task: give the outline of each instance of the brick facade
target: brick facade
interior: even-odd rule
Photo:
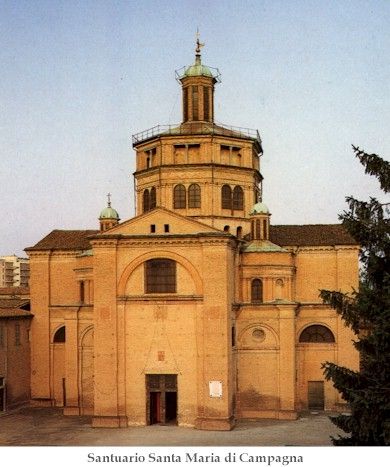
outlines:
[[[358,246],[340,225],[290,226],[269,226],[270,215],[261,202],[261,141],[259,135],[213,124],[210,100],[217,76],[201,64],[200,60],[180,77],[183,88],[191,89],[192,98],[182,97],[187,107],[181,126],[163,131],[146,132],[133,138],[136,155],[136,217],[103,231],[54,231],[27,251],[30,257],[32,310],[35,316],[32,325],[32,365],[31,392],[34,403],[63,406],[66,414],[92,414],[94,426],[123,426],[175,421],[180,425],[223,430],[232,429],[236,418],[296,418],[300,411],[319,405],[325,410],[345,410],[339,395],[323,377],[321,363],[328,360],[354,368],[358,367],[358,356],[351,343],[353,336],[331,309],[322,304],[318,296],[320,287],[350,292],[358,283]],[[174,289],[164,292],[148,292],[148,261],[163,260],[174,269]],[[301,342],[302,330],[312,330],[312,341]],[[64,325],[66,333],[65,342],[56,342],[56,336]],[[193,119],[199,114],[209,116],[204,123]],[[191,108],[203,91],[200,108]],[[190,193],[196,183],[200,199]],[[157,280],[164,284],[167,279],[157,272]]]

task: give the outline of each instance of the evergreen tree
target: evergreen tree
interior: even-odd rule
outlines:
[[[374,197],[365,202],[348,197],[349,210],[339,216],[346,229],[361,246],[360,259],[362,267],[359,289],[349,294],[333,291],[322,290],[320,295],[324,302],[333,307],[357,336],[354,344],[360,355],[360,369],[356,371],[327,362],[323,366],[326,379],[332,381],[335,387],[349,405],[351,412],[350,416],[342,414],[331,418],[333,423],[349,435],[332,439],[334,445],[359,445],[374,446],[390,444],[390,234],[389,203],[382,203]],[[373,175],[378,179],[382,191],[386,194],[390,192],[390,163],[375,154],[368,154],[353,145],[354,153],[364,167],[367,174]]]

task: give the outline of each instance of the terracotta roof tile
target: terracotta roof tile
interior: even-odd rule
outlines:
[[[85,250],[91,248],[88,236],[96,234],[100,232],[97,230],[54,230],[32,247],[26,248],[26,251],[43,250]]]
[[[4,296],[4,295],[17,297],[24,296],[28,296],[29,294],[29,287],[11,286],[13,287],[0,287],[0,296]]]
[[[28,299],[10,298],[0,298],[0,309],[21,308],[25,308],[29,305],[29,301]]]
[[[357,245],[356,241],[346,230],[341,224],[316,224],[312,225],[276,225],[270,227],[270,241],[281,246],[318,246],[341,245]]]
[[[0,311],[0,318],[7,318],[28,317],[33,317],[33,314],[29,311],[24,310],[17,308],[12,308],[8,309],[4,308],[5,309],[1,308]]]
[[[356,245],[357,243],[341,224],[316,224],[312,225],[276,225],[270,227],[270,241],[281,246],[314,246],[337,245]],[[26,251],[43,250],[86,250],[91,248],[89,237],[99,233],[99,230],[54,230],[32,247],[26,248]]]

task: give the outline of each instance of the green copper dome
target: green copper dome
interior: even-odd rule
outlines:
[[[102,210],[100,214],[99,219],[114,219],[119,220],[119,215],[117,211],[109,206]]]
[[[195,63],[187,68],[184,73],[184,77],[201,76],[214,77],[212,72],[211,71],[207,66],[203,65],[200,63]]]
[[[259,202],[255,204],[250,212],[251,215],[258,214],[269,214],[269,210],[267,206],[263,203],[261,202]]]
[[[107,207],[104,208],[101,212],[99,218],[100,220],[107,219],[114,219],[118,221],[120,220],[119,215],[117,211],[111,207],[111,193],[107,193]]]

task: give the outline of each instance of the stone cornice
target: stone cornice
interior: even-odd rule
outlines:
[[[289,272],[291,276],[295,273],[296,269],[297,268],[293,265],[270,264],[265,264],[249,265],[241,264],[240,267],[241,268],[243,273],[248,273],[248,274],[252,273],[252,270],[256,270],[257,273],[260,270],[264,271],[266,275],[268,271],[269,271],[271,277],[278,274],[276,272],[272,272],[272,269],[275,269],[284,270],[283,273]]]
[[[293,306],[298,308],[299,304],[297,302],[291,301],[292,302],[284,301],[274,301],[270,302],[255,303],[251,302],[237,302],[233,305],[236,310],[243,308],[251,308],[256,309],[260,308],[289,307]]]
[[[171,301],[180,302],[203,301],[203,295],[187,295],[165,294],[144,294],[142,295],[137,295],[129,296],[131,295],[117,297],[118,302],[152,302],[157,305],[159,302]]]
[[[121,235],[106,235],[103,237],[104,236],[99,237],[93,236],[90,237],[90,241],[93,248],[113,248],[117,247],[118,243],[118,240],[123,236]]]
[[[38,250],[34,250],[27,248],[25,250],[27,253],[30,259],[38,257],[50,257],[51,254],[53,250],[48,249]]]
[[[280,245],[290,253],[298,254],[301,252],[310,252],[319,251],[317,252],[326,251],[351,250],[359,251],[360,249],[359,245],[334,245],[312,246],[301,246],[297,247],[297,246]]]
[[[167,235],[118,235],[114,243],[110,243],[110,239],[96,238],[91,240],[94,248],[98,247],[113,246],[121,247],[132,246],[152,246],[154,247],[162,245],[166,246],[173,245],[199,245],[199,243],[206,244],[217,244],[226,245],[231,248],[235,248],[235,239],[230,235],[221,234],[213,234]]]
[[[262,181],[263,177],[258,169],[233,165],[222,164],[207,162],[208,163],[198,164],[191,163],[187,164],[164,164],[134,172],[133,175],[136,176],[147,174],[152,174],[153,172],[157,172],[161,169],[169,169],[170,173],[174,169],[179,171],[185,168],[193,168],[197,169],[202,168],[227,169],[234,170],[234,172],[241,171],[254,173]]]
[[[93,271],[93,267],[82,267],[80,268],[74,268],[73,270],[77,273],[92,273]]]

